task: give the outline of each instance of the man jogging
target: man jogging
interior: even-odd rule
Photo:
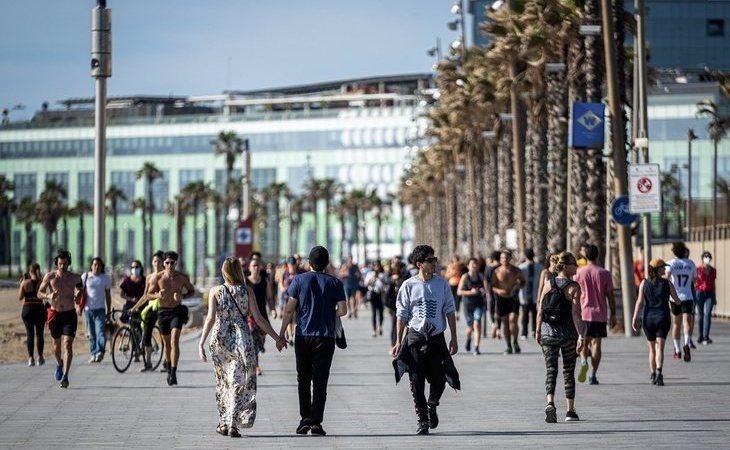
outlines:
[[[521,351],[518,341],[518,337],[517,315],[519,311],[519,301],[517,295],[521,287],[525,285],[525,278],[519,268],[511,264],[512,254],[509,250],[503,250],[500,255],[500,265],[494,271],[491,277],[490,284],[492,291],[496,297],[496,315],[502,319],[503,329],[503,334],[507,344],[504,354],[520,353]]]
[[[417,434],[422,435],[429,434],[429,428],[436,428],[439,423],[437,408],[448,378],[450,385],[456,389],[460,388],[458,376],[450,355],[456,354],[458,349],[455,313],[455,304],[448,282],[443,278],[433,274],[438,260],[432,247],[424,244],[415,247],[408,260],[418,268],[418,274],[406,280],[399,290],[397,298],[397,340],[390,353],[395,357],[396,381],[406,370],[409,375],[418,423]],[[444,335],[447,322],[450,330],[450,341],[448,347]],[[426,380],[431,384],[428,401],[424,393]]]
[[[329,254],[326,248],[318,245],[310,250],[309,259],[311,271],[295,276],[287,290],[288,300],[284,310],[279,336],[284,336],[284,332],[296,313],[296,326],[295,349],[299,404],[301,420],[296,430],[297,434],[327,435],[322,425],[327,393],[327,386],[335,345],[335,318],[347,315],[347,302],[343,286],[339,279],[324,272],[329,263]]]

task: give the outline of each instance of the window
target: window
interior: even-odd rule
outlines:
[[[152,184],[152,193],[154,209],[155,213],[160,213],[164,212],[169,198],[169,171],[162,171],[162,177],[155,180]]]
[[[255,190],[260,190],[264,189],[271,184],[276,182],[276,168],[261,168],[257,169],[253,168],[251,173],[252,181],[252,188]]]
[[[133,171],[111,171],[111,185],[115,186],[125,194],[127,200],[119,200],[117,203],[117,213],[131,213],[132,209],[131,205],[135,195],[135,187],[136,173]]]
[[[86,201],[93,206],[94,202],[94,172],[78,172],[78,186],[77,199]]]
[[[179,171],[179,189],[180,191],[186,187],[189,184],[196,181],[202,181],[204,178],[204,171],[201,169],[184,169]]]
[[[69,197],[69,193],[68,189],[69,185],[69,176],[68,172],[50,172],[46,174],[46,181],[53,181],[59,184],[65,190],[67,199]]]
[[[161,240],[160,247],[163,249],[170,249],[170,232],[168,228],[163,228],[161,231]]]
[[[26,197],[34,201],[37,199],[37,188],[36,173],[20,173],[14,175],[14,196],[16,203],[20,203]]]
[[[724,37],[724,27],[725,19],[707,19],[707,25],[706,29],[708,37]]]
[[[216,191],[222,194],[224,190],[226,179],[226,169],[216,169],[215,174],[215,187]],[[233,169],[231,176],[231,180],[235,180],[240,177],[242,173],[241,169]],[[255,171],[258,169],[252,169]]]

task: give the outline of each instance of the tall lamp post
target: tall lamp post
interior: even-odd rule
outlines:
[[[693,130],[690,128],[687,133],[688,143],[688,158],[687,167],[688,171],[687,194],[687,200],[685,212],[686,234],[686,239],[688,242],[691,238],[692,216],[692,141],[698,139]]]
[[[94,255],[105,259],[105,175],[106,167],[105,163],[106,155],[105,151],[106,113],[107,78],[111,76],[111,10],[106,8],[106,0],[97,0],[97,6],[92,9],[91,22],[91,75],[95,80],[95,153],[94,176]]]

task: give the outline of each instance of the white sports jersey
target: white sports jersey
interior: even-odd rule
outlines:
[[[694,300],[692,285],[697,276],[697,272],[695,264],[691,259],[687,258],[680,259],[676,258],[670,260],[666,269],[666,273],[670,275],[670,279],[676,289],[679,299],[683,301]]]

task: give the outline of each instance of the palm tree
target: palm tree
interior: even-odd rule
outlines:
[[[67,192],[63,185],[53,180],[46,180],[44,191],[40,194],[38,202],[36,204],[36,214],[46,233],[46,253],[48,261],[48,267],[50,270],[50,256],[53,250],[53,235],[57,230],[58,223],[62,216]]]
[[[730,181],[723,177],[719,177],[715,186],[717,193],[723,195],[725,198],[725,222],[730,224]]]
[[[318,207],[320,196],[320,179],[310,178],[304,182],[302,187],[307,200],[305,204],[313,215],[314,237],[315,245],[318,240],[319,232]]]
[[[386,200],[379,197],[376,190],[372,189],[367,198],[367,206],[369,206],[375,221],[375,233],[376,255],[376,260],[381,261],[381,234],[382,224],[384,217],[387,213],[390,203]]]
[[[201,205],[206,205],[210,194],[211,188],[208,183],[201,181],[196,181],[187,184],[181,191],[181,195],[186,203],[190,205],[190,212],[193,216],[193,248],[196,254],[198,250],[198,236],[197,217],[200,211]],[[200,258],[193,258],[197,261],[203,262],[207,253],[207,236],[204,236],[203,253]],[[195,283],[197,283],[198,268],[193,268],[193,278]],[[206,215],[206,222],[207,224],[207,212]]]
[[[320,180],[319,189],[319,197],[324,200],[325,206],[324,228],[325,236],[325,246],[329,249],[331,248],[330,229],[330,223],[329,221],[333,198],[338,193],[341,188],[341,185],[331,178],[325,178]]]
[[[709,98],[697,103],[697,116],[708,117],[710,120],[707,126],[708,132],[713,144],[713,172],[711,185],[713,194],[712,199],[712,237],[714,242],[717,236],[717,189],[716,189],[718,177],[717,169],[718,153],[718,146],[721,140],[726,137],[730,123],[730,117],[722,117],[716,104]]]
[[[86,232],[85,227],[85,215],[93,213],[93,206],[87,200],[79,199],[73,209],[73,214],[79,218],[79,229],[78,250],[77,254],[81,261],[85,261],[85,236]]]
[[[150,261],[154,246],[154,233],[153,218],[156,205],[154,204],[153,183],[158,179],[163,178],[163,172],[156,167],[154,163],[148,161],[143,164],[142,168],[136,172],[136,179],[144,179],[146,183],[146,210],[142,208],[143,224],[143,245],[144,261]],[[149,229],[147,229],[144,217],[146,212],[149,217]]]
[[[367,192],[361,189],[354,189],[347,194],[348,198],[347,205],[350,208],[348,212],[353,220],[352,226],[354,241],[354,246],[357,253],[361,242],[363,243],[362,259],[360,261],[364,263],[367,257],[365,249],[366,241],[363,232],[362,241],[361,240],[360,227],[363,222],[364,224],[363,212],[363,208],[367,201]]]
[[[662,208],[660,214],[660,221],[662,229],[662,235],[663,239],[668,239],[669,235],[669,230],[667,212],[673,212],[678,222],[681,211],[681,200],[679,188],[679,182],[676,176],[670,172],[661,172],[661,183]],[[677,223],[677,230],[680,231],[679,223]]]
[[[273,213],[274,232],[273,241],[274,255],[269,255],[277,259],[280,255],[280,200],[283,198],[287,198],[290,194],[287,184],[282,182],[283,183],[271,183],[262,190],[263,202],[266,206],[271,205]],[[268,211],[269,207],[265,207],[266,211]]]
[[[127,195],[115,185],[112,184],[107,190],[105,194],[105,199],[107,202],[109,215],[110,213],[112,217],[111,252],[111,256],[112,266],[117,264],[118,254],[118,206],[119,202],[128,200]]]
[[[32,228],[35,224],[37,219],[36,212],[36,203],[30,197],[24,197],[16,207],[14,212],[17,222],[23,225],[25,234],[25,264],[27,265],[36,259],[36,255],[33,254],[31,238],[32,234]]]
[[[304,211],[304,198],[301,196],[295,196],[291,195],[287,197],[288,203],[288,211],[290,226],[290,232],[289,253],[292,254],[298,251],[298,244],[299,228],[301,224]]]
[[[175,220],[176,244],[176,251],[180,257],[179,262],[179,270],[184,270],[185,262],[184,254],[183,253],[185,217],[190,207],[182,193],[175,196],[173,201],[168,201],[165,211],[167,214],[173,216]]]
[[[232,181],[233,168],[237,157],[245,151],[246,141],[238,136],[232,131],[221,131],[215,140],[211,142],[215,156],[224,155],[226,167],[225,191],[229,193],[229,187]],[[223,251],[227,251],[230,248],[229,243],[228,221],[224,220],[223,235]],[[233,199],[227,197],[225,199],[225,205],[226,215]]]
[[[12,248],[11,227],[11,215],[13,204],[9,194],[14,190],[13,182],[3,174],[0,174],[0,217],[4,225],[3,230],[6,237],[6,252],[8,267],[8,277],[11,277]]]
[[[151,259],[146,256],[147,247],[148,243],[148,237],[146,232],[147,228],[147,217],[148,205],[147,200],[143,197],[138,197],[133,200],[131,204],[134,211],[140,211],[142,220],[143,240],[143,250],[145,254],[145,261],[149,261]]]

